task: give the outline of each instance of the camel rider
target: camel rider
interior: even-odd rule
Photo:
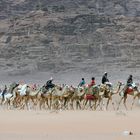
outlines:
[[[107,77],[107,72],[105,72],[102,78],[102,84],[106,84],[104,83],[109,82],[109,79]]]
[[[46,83],[46,86],[45,86],[47,90],[48,90],[54,87],[55,85],[52,83],[53,79],[51,76],[50,81],[49,79]]]
[[[85,79],[83,77],[82,80],[79,84],[78,87],[81,87],[85,85]]]
[[[108,77],[106,76],[108,76],[107,72],[105,72],[102,78],[102,84],[105,84],[109,86],[110,88],[111,90],[112,88],[112,83],[110,83]]]
[[[133,82],[133,76],[131,75],[130,74],[127,80],[127,86],[132,86]]]
[[[2,92],[2,100],[4,100],[4,96],[7,92],[7,86],[5,84],[5,87],[3,91]]]
[[[133,85],[133,76],[131,75],[130,74],[127,80],[126,86],[124,88],[124,92],[125,96],[129,91],[130,93],[130,89],[131,91],[134,87],[135,88],[137,87]]]
[[[87,86],[90,87],[91,87],[95,85],[95,77],[92,77],[91,79],[91,83]]]

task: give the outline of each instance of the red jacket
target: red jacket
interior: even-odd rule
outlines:
[[[92,80],[90,84],[88,86],[90,87],[95,85],[95,80]]]

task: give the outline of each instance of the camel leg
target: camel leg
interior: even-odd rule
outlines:
[[[114,102],[112,100],[112,96],[110,100],[111,101],[114,111],[115,109]]]
[[[98,103],[96,107],[97,109],[98,105],[101,111],[102,109],[102,107],[104,103],[103,104],[103,100],[99,99],[98,98]]]
[[[131,111],[135,102],[136,96],[134,96],[133,101],[131,107]]]
[[[122,101],[124,98],[125,97],[122,97],[117,108],[118,111],[119,109],[120,105]]]
[[[55,108],[52,109],[57,110],[58,110],[60,106],[60,100],[59,99],[55,99],[53,103],[53,107]]]
[[[42,102],[41,101],[43,100],[40,100],[39,103],[39,108],[41,111]]]
[[[7,109],[11,109],[10,106],[10,100],[7,100]]]
[[[86,105],[87,105],[88,101],[87,99],[84,104],[84,110]]]
[[[78,100],[76,100],[76,110],[78,110]]]
[[[74,110],[74,102],[73,100],[70,104],[72,110]]]
[[[25,99],[26,106],[27,110],[31,110],[31,102],[30,104],[29,99],[28,95]],[[34,105],[33,104],[33,106],[34,106]]]
[[[78,100],[78,104],[80,111],[81,109],[81,102],[82,101]]]
[[[45,104],[46,102],[45,97],[42,101],[42,108],[45,109]]]
[[[59,99],[58,101],[57,110],[62,110],[63,106],[63,104],[61,100]]]
[[[112,100],[112,97],[109,97],[107,101],[106,110],[108,110],[109,102],[111,102],[114,110],[115,110],[114,103]]]
[[[25,96],[23,102],[24,106],[24,108],[25,106],[28,111],[29,109],[28,102]]]
[[[21,109],[25,109],[25,106],[27,110],[29,110],[28,101],[25,96],[24,98],[23,96],[22,100],[23,108]]]
[[[92,109],[91,100],[89,100],[89,105],[90,109]]]
[[[126,111],[127,109],[126,102],[127,96],[124,97],[124,102],[123,103],[125,107]]]
[[[83,111],[84,107],[84,99],[79,99],[79,103],[80,109],[82,109]]]
[[[70,101],[70,109],[73,110],[74,110],[73,103],[74,102],[73,99]]]
[[[1,99],[1,101],[0,105],[2,105],[4,100],[5,99]]]
[[[50,109],[49,103],[49,99],[47,98],[46,97],[45,102],[46,104],[48,109]]]
[[[30,98],[33,104],[33,109],[36,109],[37,103],[37,99],[36,99],[33,97]],[[29,100],[29,99],[28,98],[28,100]]]
[[[96,110],[97,106],[96,107],[97,101],[98,100],[94,100],[94,110]]]
[[[64,104],[63,105],[64,109],[68,109],[67,104],[67,98],[64,98]]]
[[[100,107],[102,111],[105,110],[105,102],[102,97],[101,106],[102,107]]]
[[[43,107],[42,107],[44,104],[45,103],[44,98],[40,98],[39,103],[39,108],[41,111]]]
[[[109,104],[110,98],[108,98],[106,106],[106,110],[108,110],[108,106]]]
[[[94,101],[94,103],[92,107],[95,107],[92,109],[96,110],[96,103],[98,102]]]
[[[49,101],[50,101],[49,109],[51,110],[52,108],[52,103],[53,105],[52,101],[53,103],[52,98],[52,96]]]
[[[100,110],[102,110],[103,100],[102,98],[98,98],[97,100],[96,98],[96,104],[95,105],[97,106],[93,107],[97,109],[99,105]],[[98,103],[98,104],[97,105],[97,103]]]
[[[96,102],[96,108],[94,103],[93,107],[94,105],[94,108],[98,109],[97,108],[99,105],[100,107],[100,101],[98,101],[98,105],[96,100]]]
[[[2,103],[5,109],[6,99],[3,99]]]

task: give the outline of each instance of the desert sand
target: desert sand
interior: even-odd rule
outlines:
[[[6,110],[2,109],[0,112],[0,139],[3,140],[94,140],[140,140],[140,128],[139,124],[140,112],[140,108],[136,108],[132,111],[127,111],[123,110],[115,111],[93,111],[88,110],[74,111],[49,111],[29,110],[31,111],[23,110]],[[124,136],[123,132],[127,130],[133,132],[133,135]]]

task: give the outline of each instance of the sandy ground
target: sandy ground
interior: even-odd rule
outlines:
[[[139,123],[140,113],[140,109],[135,109],[132,111],[121,111],[123,110],[117,111],[85,111],[87,110],[81,111],[61,111],[57,112],[43,111],[28,111],[8,110],[1,110],[0,113],[0,139],[3,140],[94,140],[139,140],[140,138],[140,127]],[[126,136],[122,134],[124,130],[129,130],[133,132],[133,135]]]

